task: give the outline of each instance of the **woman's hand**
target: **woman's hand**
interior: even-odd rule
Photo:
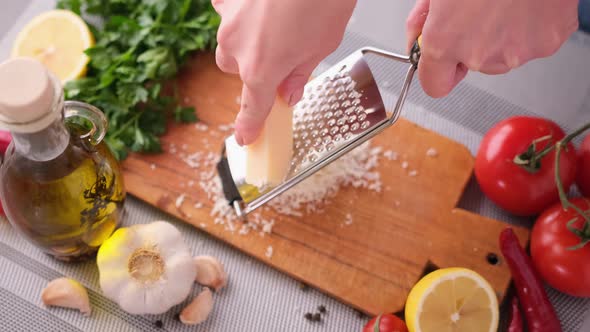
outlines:
[[[490,74],[502,74],[520,66],[533,59],[546,57],[554,54],[578,27],[577,0],[418,0],[407,21],[408,41],[410,45],[422,33],[421,57],[418,67],[419,76],[424,92],[433,97],[441,97],[447,95],[465,76],[469,70]]]
[[[217,65],[225,72],[239,74],[243,82],[241,108],[236,120],[235,135],[237,142],[242,145],[248,145],[256,139],[273,104],[277,93],[292,106],[301,99],[304,87],[316,66],[327,56],[337,48],[341,41],[347,24],[356,4],[356,0],[285,0],[281,1],[269,0],[212,0],[213,5],[222,18],[221,26],[218,31],[218,46],[216,52]]]

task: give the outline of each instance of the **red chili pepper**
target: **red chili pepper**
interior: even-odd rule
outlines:
[[[561,332],[562,330],[559,319],[545,291],[542,281],[534,267],[531,259],[524,250],[520,244],[516,236],[511,228],[506,228],[500,235],[500,248],[511,272],[518,297],[525,315],[528,329],[529,332]]]
[[[523,332],[523,324],[522,317],[519,306],[519,302],[517,296],[512,297],[511,306],[511,318],[509,326],[507,332]]]

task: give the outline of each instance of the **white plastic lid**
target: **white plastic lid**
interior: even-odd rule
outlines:
[[[0,64],[0,126],[15,132],[32,132],[41,130],[51,123],[55,117],[52,113],[54,102],[56,98],[56,88],[50,73],[43,64],[33,58],[14,58]]]

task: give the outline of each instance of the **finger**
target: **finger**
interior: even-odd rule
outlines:
[[[458,71],[458,63],[454,61],[443,58],[436,58],[431,57],[426,48],[422,50],[422,54],[418,66],[418,72],[421,85],[426,94],[434,98],[445,97],[454,87],[459,75],[463,74],[463,71]]]
[[[421,34],[424,25],[428,14],[430,4],[430,0],[417,0],[415,5],[409,14],[406,23],[407,47],[407,51],[409,51],[417,37]]]
[[[509,65],[504,62],[493,62],[495,63],[484,64],[479,70],[479,72],[490,75],[496,75],[508,73],[511,69]]]
[[[235,74],[239,73],[239,68],[237,62],[234,57],[227,54],[222,46],[218,45],[216,48],[215,56],[217,65],[223,72],[231,74]]]
[[[263,85],[249,86],[245,84],[243,86],[241,101],[241,108],[236,119],[235,128],[235,136],[236,140],[239,145],[248,145],[255,141],[258,137],[266,119],[275,101],[277,88],[276,86],[261,86]]]
[[[453,87],[453,88],[459,84],[466,76],[469,70],[468,69],[464,64],[460,63],[457,65],[456,72]]]
[[[220,15],[222,15],[223,6],[225,2],[224,0],[211,0],[211,3],[216,12]]]
[[[295,68],[280,85],[278,90],[283,99],[291,106],[295,105],[296,103],[300,101],[303,95],[305,85],[308,81],[313,71],[319,63],[321,61],[311,60]]]

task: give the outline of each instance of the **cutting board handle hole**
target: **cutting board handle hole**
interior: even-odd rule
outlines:
[[[422,278],[430,273],[435,271],[439,269],[440,267],[436,265],[431,261],[428,261],[421,274],[420,278]]]
[[[487,262],[491,265],[498,265],[500,264],[500,260],[496,253],[488,253],[486,257]]]

